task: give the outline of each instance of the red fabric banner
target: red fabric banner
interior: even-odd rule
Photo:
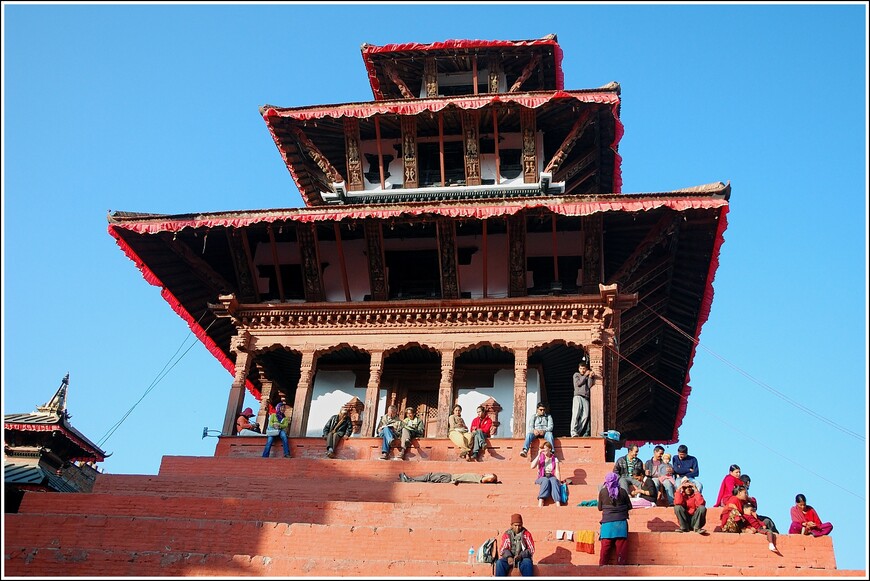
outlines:
[[[410,99],[326,105],[310,107],[286,108],[269,107],[262,115],[268,124],[271,117],[284,117],[302,121],[331,117],[336,119],[345,117],[358,118],[366,118],[380,114],[416,115],[422,112],[437,112],[451,105],[464,110],[473,110],[482,108],[492,103],[511,103],[530,108],[537,108],[552,101],[563,99],[576,101],[582,103],[594,103],[618,105],[621,97],[614,91],[595,90],[591,91],[570,91],[558,90],[553,92],[509,93],[430,99]]]

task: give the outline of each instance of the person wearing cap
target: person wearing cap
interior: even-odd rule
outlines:
[[[531,419],[528,424],[528,429],[524,443],[522,452],[520,454],[521,457],[526,457],[530,448],[532,440],[536,438],[543,438],[547,441],[555,448],[555,443],[553,435],[554,422],[552,416],[547,413],[547,409],[545,404],[539,403],[536,409],[536,414]]]
[[[237,435],[242,436],[257,436],[261,435],[258,424],[250,420],[254,415],[253,409],[247,406],[241,413],[236,422]]]
[[[674,511],[678,522],[680,526],[674,532],[688,532],[691,530],[700,534],[705,534],[704,527],[706,523],[706,511],[705,500],[701,493],[695,489],[694,484],[689,480],[684,480],[674,494]]]
[[[347,409],[342,407],[337,414],[330,417],[323,429],[323,437],[326,441],[327,450],[325,455],[329,458],[335,458],[335,448],[342,438],[348,438],[352,435],[353,427]]]
[[[511,526],[500,538],[498,551],[499,557],[495,566],[495,576],[508,576],[513,567],[517,567],[522,576],[534,576],[533,563],[532,558],[535,551],[534,541],[530,532],[524,528],[522,516],[516,513],[511,516]]]

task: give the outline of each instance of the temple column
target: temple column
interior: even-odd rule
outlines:
[[[304,437],[307,429],[307,421],[310,408],[314,375],[314,350],[303,350],[300,371],[300,378],[297,387],[294,402],[293,412],[290,425],[290,437]]]
[[[370,359],[370,367],[369,378],[366,389],[365,404],[361,433],[363,437],[372,437],[376,426],[380,384],[383,362],[383,351],[372,351]]]
[[[250,336],[247,331],[242,331],[231,339],[230,350],[236,354],[234,379],[230,390],[221,434],[227,436],[233,434],[236,421],[241,412],[244,395],[245,384],[253,357],[248,351]]]
[[[455,366],[455,350],[451,348],[441,350],[441,375],[438,396],[438,426],[435,437],[440,438],[447,438],[448,432],[448,416],[452,413],[453,393],[453,382]]]
[[[514,365],[514,388],[513,419],[512,434],[514,438],[525,438],[526,432],[526,416],[527,382],[528,350],[527,346],[517,346],[513,348],[515,360]]]
[[[261,378],[261,393],[259,410],[256,417],[258,424],[265,434],[265,428],[267,424],[270,413],[270,406],[271,394],[273,386],[273,382],[269,379]]]
[[[599,434],[607,429],[604,424],[605,393],[606,385],[603,372],[603,354],[604,348],[600,345],[593,344],[586,347],[589,358],[590,369],[594,376],[595,382],[591,390],[590,397],[590,435],[597,438]]]

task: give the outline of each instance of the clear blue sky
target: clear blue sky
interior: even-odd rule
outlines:
[[[761,510],[786,531],[795,493],[804,493],[823,518],[831,521],[839,568],[867,569],[867,244],[867,8],[863,5],[369,5],[16,5],[3,5],[3,413],[28,412],[49,399],[69,371],[72,425],[97,442],[152,388],[103,446],[113,456],[101,465],[107,472],[156,474],[162,455],[212,455],[217,440],[201,438],[202,427],[220,428],[232,377],[218,364],[106,233],[108,210],[166,213],[299,207],[302,201],[257,109],[262,105],[295,106],[372,100],[360,52],[361,43],[432,42],[453,38],[528,39],[556,33],[564,54],[565,88],[594,88],[615,80],[622,85],[624,136],[620,145],[625,192],[656,192],[728,180],[734,188],[712,306],[690,374],[693,391],[679,438],[698,459],[710,505],[730,463],[751,475]],[[167,364],[174,365],[161,381],[153,383]]]

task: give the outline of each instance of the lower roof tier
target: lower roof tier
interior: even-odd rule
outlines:
[[[150,283],[162,288],[165,299],[231,373],[235,370],[231,341],[237,330],[230,318],[217,316],[213,308],[221,295],[234,295],[240,304],[277,305],[304,318],[314,310],[325,319],[341,320],[348,308],[377,311],[412,305],[418,314],[448,306],[458,314],[495,302],[508,308],[531,300],[539,305],[598,293],[600,285],[617,285],[620,293],[637,293],[638,304],[623,311],[616,326],[612,359],[619,372],[614,416],[622,434],[631,439],[665,442],[675,440],[689,394],[688,375],[701,327],[708,317],[713,294],[712,285],[726,223],[730,185],[717,184],[662,194],[608,195],[413,204],[285,209],[178,215],[112,213],[108,230]],[[353,323],[339,331],[350,337],[360,331]]]

